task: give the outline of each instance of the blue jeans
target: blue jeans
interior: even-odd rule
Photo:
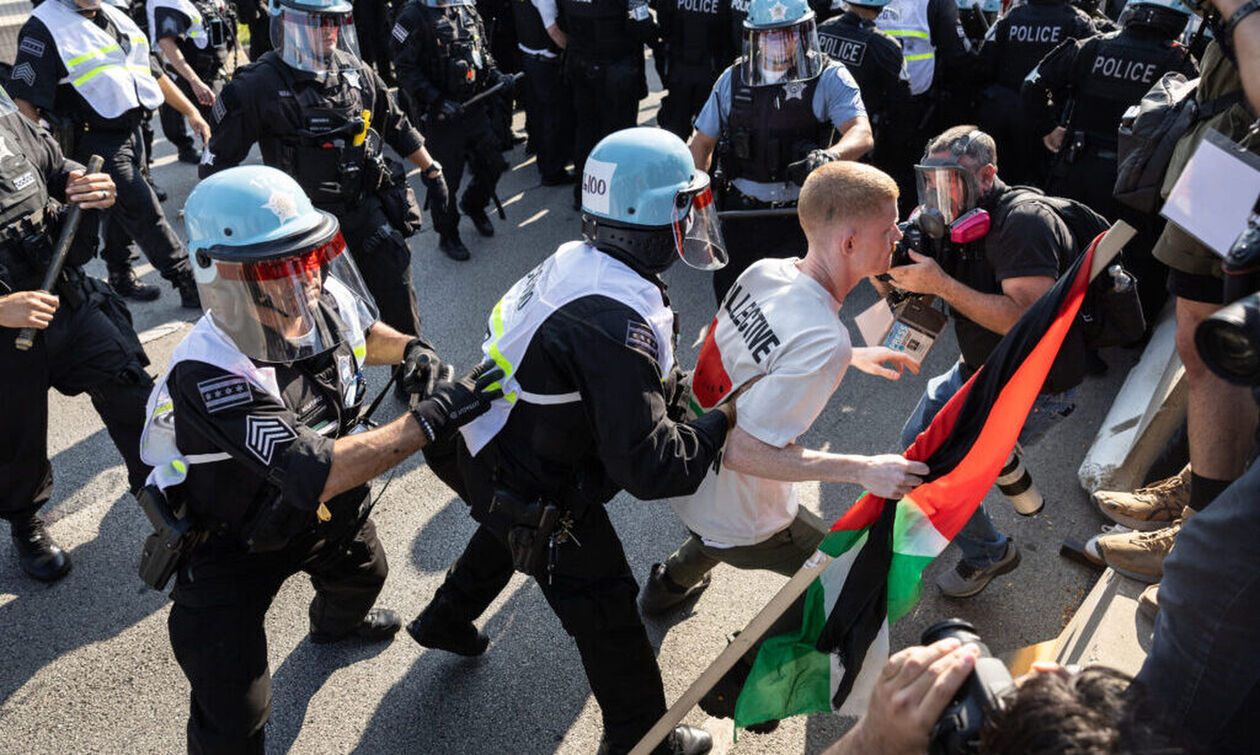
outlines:
[[[964,562],[976,568],[984,568],[1000,560],[1006,553],[1007,537],[995,528],[982,503],[954,539],[961,549]],[[900,440],[902,448],[908,448],[964,383],[960,362],[950,370],[929,380],[923,396],[903,427]],[[1062,393],[1038,395],[1019,435],[1018,442],[1023,446],[1031,446],[1041,439],[1057,422],[1071,413],[1075,407],[1076,387]]]
[[[1260,707],[1260,464],[1255,464],[1206,508],[1188,520],[1177,535],[1175,546],[1166,560],[1158,595],[1159,607],[1151,649],[1136,679],[1143,684],[1157,715],[1215,753],[1254,752],[1260,727],[1256,712]]]

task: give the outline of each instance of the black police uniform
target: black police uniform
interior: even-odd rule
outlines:
[[[573,162],[581,174],[590,150],[605,136],[619,130],[636,126],[638,121],[638,103],[647,93],[643,44],[660,37],[648,11],[647,0],[559,0],[560,15],[568,37],[565,60],[565,72],[572,86],[576,124]],[[574,206],[580,205],[581,184],[575,187]]]
[[[442,166],[451,201],[444,207],[432,207],[435,228],[443,238],[458,237],[460,211],[485,224],[485,210],[507,165],[502,156],[502,136],[496,128],[495,114],[488,97],[464,109],[461,103],[507,77],[499,72],[489,51],[483,23],[471,5],[431,7],[420,0],[413,0],[398,15],[390,43],[400,88],[411,99],[413,119],[423,119],[429,152]],[[472,178],[457,206],[455,199],[466,163]],[[445,103],[455,103],[443,114]]]
[[[1087,15],[1064,0],[1029,0],[1026,4],[1015,7],[998,21],[980,52],[983,81],[987,83],[977,117],[978,125],[1000,145],[1002,171],[1006,179],[1018,184],[1029,183],[1041,186],[1045,180],[1046,162],[1040,134],[1026,127],[1020,115],[1020,88],[1024,79],[1048,52],[1069,39],[1084,39],[1094,34],[1094,26]]]
[[[210,537],[185,556],[177,571],[168,628],[175,657],[192,686],[187,734],[189,752],[264,752],[264,726],[270,714],[271,690],[263,617],[284,580],[301,571],[309,575],[316,592],[309,611],[311,631],[337,639],[354,631],[372,607],[389,570],[372,521],[366,516],[370,493],[364,484],[326,501],[327,522],[316,515],[320,495],[331,468],[334,439],[353,429],[365,391],[359,386],[351,406],[346,406],[338,365],[354,358],[345,342],[330,352],[289,364],[272,364],[281,400],[256,388],[243,378],[201,361],[182,361],[173,367],[166,384],[172,398],[176,439],[182,454],[226,454],[225,459],[189,465],[185,482],[167,489],[168,495],[183,502]],[[270,551],[252,552],[245,540],[277,498],[293,518]]]
[[[421,323],[411,275],[411,255],[396,212],[381,201],[406,184],[390,184],[378,159],[380,147],[372,133],[358,145],[353,144],[365,111],[370,112],[370,127],[401,155],[410,155],[425,143],[377,74],[362,62],[338,50],[329,66],[336,72],[318,75],[289,67],[274,51],[237,71],[216,102],[214,132],[200,170],[202,178],[242,162],[257,141],[265,164],[283,170],[296,179],[316,207],[336,215],[350,251],[380,311],[382,321],[401,332],[417,336]],[[402,171],[402,166],[394,165],[390,171]]]
[[[857,82],[873,130],[877,151],[890,111],[904,109],[910,95],[901,45],[893,38],[877,28],[873,19],[865,19],[850,10],[819,25],[817,31],[820,49],[834,60],[844,64]]]
[[[390,85],[394,83],[389,44],[389,35],[392,24],[389,0],[359,0],[353,3],[353,15],[359,47],[360,56],[365,63],[371,67]]]
[[[1045,56],[1022,90],[1026,121],[1033,134],[1044,135],[1066,120],[1055,111],[1069,112],[1065,125],[1068,130],[1060,151],[1054,157],[1048,192],[1079,200],[1111,220],[1122,218],[1139,230],[1139,235],[1126,249],[1126,262],[1138,279],[1139,293],[1148,316],[1156,315],[1165,298],[1163,266],[1148,254],[1164,224],[1159,217],[1130,210],[1114,200],[1112,192],[1117,172],[1117,130],[1124,110],[1138,102],[1166,71],[1177,71],[1192,79],[1199,74],[1185,48],[1175,41],[1174,30],[1129,22],[1122,30],[1064,43]]]
[[[523,70],[524,102],[530,142],[535,151],[539,173],[545,184],[558,184],[572,180],[566,172],[566,167],[573,159],[574,119],[572,93],[563,73],[563,52],[548,35],[544,20],[534,0],[512,0],[511,7]]]
[[[139,458],[139,442],[152,381],[143,368],[149,363],[135,333],[125,304],[107,285],[84,274],[79,267],[95,253],[98,211],[86,211],[66,262],[64,280],[55,291],[61,303],[48,328],[38,332],[32,349],[19,352],[15,346],[16,330],[0,328],[0,416],[5,416],[6,432],[0,434],[0,516],[16,523],[29,519],[51,498],[52,470],[47,454],[48,386],[70,396],[87,392],[126,464],[130,489],[139,490],[150,470]],[[54,139],[16,112],[0,118],[0,296],[41,286],[60,226],[59,203],[51,196],[63,196],[70,171],[84,168],[64,158]]]
[[[423,617],[438,623],[468,623],[484,612],[513,575],[513,562],[506,544],[508,522],[492,504],[496,484],[528,500],[547,499],[574,513],[573,537],[558,546],[551,574],[538,579],[539,588],[576,645],[603,718],[604,735],[612,753],[626,753],[667,710],[658,666],[635,602],[638,588],[604,504],[622,489],[643,500],[694,493],[724,442],[727,420],[717,412],[683,424],[671,420],[666,406],[677,372],[663,382],[655,355],[649,356],[643,338],[652,339],[649,325],[634,309],[603,295],[583,296],[559,308],[537,329],[515,375],[525,390],[550,394],[580,391],[581,403],[550,405],[519,403],[495,438],[473,458],[460,435],[452,445],[425,449],[431,468],[465,500],[481,525],[449,572]]]
[[[232,4],[239,22],[245,25],[249,30],[250,36],[248,55],[250,61],[256,61],[264,54],[272,49],[270,34],[270,17],[267,7],[268,3],[263,0],[232,0]]]
[[[729,0],[658,0],[655,6],[664,49],[655,51],[653,55],[662,55],[664,70],[662,81],[667,91],[661,102],[657,120],[660,126],[676,134],[685,141],[690,138],[694,119],[705,103],[716,79],[734,59],[739,49],[733,45],[729,32],[731,23]]]
[[[108,213],[109,223],[119,223],[124,234],[135,242],[155,269],[178,289],[187,304],[195,305],[197,298],[185,247],[166,219],[155,192],[144,176],[147,163],[147,153],[141,133],[142,122],[150,115],[142,105],[113,118],[104,118],[68,83],[62,83],[67,71],[56,51],[56,43],[47,27],[36,17],[27,20],[19,33],[19,45],[14,70],[22,73],[11,81],[8,90],[12,97],[28,101],[52,119],[64,119],[74,135],[73,158],[84,164],[93,153],[106,159],[103,170],[111,176],[117,187],[116,205]],[[116,253],[107,259],[112,274],[129,269],[128,251],[111,242],[106,248]],[[118,44],[125,49],[132,43],[98,12],[91,21],[118,39]],[[152,74],[157,79],[165,75],[156,57],[150,56]]]
[[[173,37],[178,48],[196,76],[218,96],[226,82],[226,68],[230,55],[236,44],[236,16],[223,0],[190,0],[201,16],[208,43],[204,49],[199,47],[189,35],[191,20],[186,14],[167,6],[156,7],[153,14],[154,26],[150,34],[155,43],[164,38]],[[159,109],[163,132],[181,154],[195,153],[193,138],[185,126],[184,116],[168,105]],[[193,93],[191,85],[169,64],[166,71],[180,90],[199,111],[208,124],[212,120],[211,107],[201,104]]]

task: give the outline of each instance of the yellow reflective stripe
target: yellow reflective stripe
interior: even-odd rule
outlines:
[[[921,60],[930,59],[934,57],[934,53],[931,52],[919,54],[906,56],[904,58],[907,62],[911,62]]]
[[[109,69],[114,68],[123,68],[125,67],[114,64],[109,64],[97,67],[89,71],[83,75],[73,80],[73,84],[76,86],[80,85]]]
[[[496,342],[504,335],[503,316],[502,311],[503,299],[496,303],[491,315],[491,327],[492,335],[488,349],[489,355],[498,367],[503,370],[505,376],[510,376],[514,371],[513,366],[500,351]],[[516,392],[506,393],[504,398],[513,404],[517,398]],[[488,386],[489,390],[502,389],[502,385],[497,381]]]
[[[179,473],[182,475],[186,474],[187,469],[186,464],[182,461],[177,459],[170,462],[171,467],[175,469]]]
[[[71,68],[90,59],[101,57],[110,52],[116,51],[120,49],[119,44],[114,44],[84,54],[67,61],[67,67]]]
[[[353,347],[353,354],[356,360],[361,366],[364,361],[366,354],[366,344],[358,344]]]
[[[908,30],[884,30],[889,35],[895,37],[910,37],[926,39],[930,39],[929,33],[924,31]]]
[[[173,401],[167,401],[155,407],[151,417],[155,418],[161,414],[165,414],[173,409]]]

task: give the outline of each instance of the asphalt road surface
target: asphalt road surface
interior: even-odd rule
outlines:
[[[149,525],[125,487],[122,463],[85,395],[69,398],[50,392],[49,446],[57,481],[52,501],[44,510],[54,538],[73,555],[74,571],[61,582],[46,586],[23,576],[6,537],[0,539],[0,753],[177,752],[183,748],[189,689],[166,640],[167,596],[145,588],[136,575],[136,561]],[[593,753],[600,742],[601,721],[574,647],[533,582],[518,575],[480,621],[492,640],[483,658],[467,659],[419,647],[405,633],[385,645],[315,646],[306,637],[311,584],[300,575],[285,584],[266,618],[275,701],[267,733],[268,750],[310,753]],[[1095,575],[1057,555],[1064,536],[1088,537],[1102,522],[1075,480],[1076,469],[1136,353],[1106,352],[1111,371],[1084,384],[1077,411],[1028,454],[1027,464],[1048,501],[1041,515],[1023,519],[995,492],[986,500],[1001,530],[1013,535],[1023,554],[1023,564],[968,601],[942,599],[931,578],[957,561],[953,547],[928,570],[921,602],[893,630],[894,649],[915,642],[923,628],[948,615],[969,619],[997,652],[1052,638],[1062,629]],[[534,162],[517,147],[500,185],[508,220],[495,220],[496,236],[482,240],[465,221],[463,233],[473,259],[455,263],[436,250],[437,236],[428,228],[410,240],[425,332],[445,358],[465,367],[477,359],[488,312],[504,290],[562,243],[581,234],[568,187],[542,188]],[[379,602],[410,619],[426,604],[475,528],[464,504],[434,477],[418,454],[372,487],[381,495],[374,516],[392,568]],[[741,571],[722,565],[701,598],[663,620],[648,620],[670,702],[675,700],[786,580],[770,573]],[[798,441],[806,446],[855,453],[897,452],[896,439],[928,376],[947,370],[957,353],[951,337],[938,342],[921,375],[890,382],[850,370],[814,428]],[[640,502],[623,493],[607,505],[639,580],[682,541],[686,532],[664,502]],[[714,721],[695,709],[686,721],[715,731],[718,753],[816,753],[840,735],[847,723],[832,714],[791,719],[770,735],[743,734],[732,745],[729,722]],[[154,374],[160,371],[195,317],[146,264],[143,279],[164,289],[159,301],[132,305],[137,330],[145,332]],[[694,366],[699,335],[715,311],[708,275],[678,265],[666,276],[682,329],[679,362]],[[165,211],[182,236],[185,229],[175,216],[196,179],[196,167],[176,162],[169,143],[158,141],[155,179],[171,193]],[[854,485],[801,484],[803,503],[832,522],[862,492]],[[852,317],[874,301],[873,291],[864,283],[845,301],[841,315],[859,343]],[[390,420],[405,409],[391,397],[384,401],[377,417]],[[640,109],[643,122],[654,120],[659,92]],[[371,368],[373,392],[387,379],[383,368]],[[104,276],[98,261],[88,269]]]

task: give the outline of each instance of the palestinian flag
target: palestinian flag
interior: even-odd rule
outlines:
[[[985,497],[1010,454],[1030,409],[1083,302],[1097,240],[1004,337],[984,364],[935,417],[904,455],[911,460],[924,460],[932,472],[909,497],[895,502],[866,493],[833,527],[818,549],[834,559],[808,589],[801,630],[766,639],[736,705],[735,724],[741,727],[789,716],[836,710],[855,715],[865,711],[874,682],[889,654],[888,626],[906,614],[919,599],[923,569],[946,548]]]

